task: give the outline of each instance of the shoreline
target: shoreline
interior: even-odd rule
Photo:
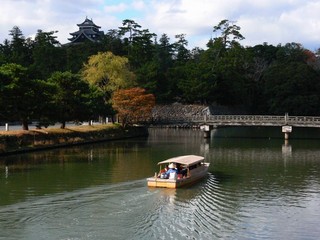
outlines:
[[[138,137],[144,137],[148,136],[148,130],[144,127],[131,127],[124,129],[120,126],[116,124],[102,124],[100,125],[68,127],[64,129],[56,128],[25,130],[17,130],[5,132],[0,130],[0,156],[13,155],[23,153],[64,147],[108,141],[115,140]]]

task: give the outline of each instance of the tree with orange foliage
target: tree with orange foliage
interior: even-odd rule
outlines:
[[[306,48],[303,52],[305,56],[305,62],[315,70],[317,71],[320,70],[320,64],[318,59],[316,55],[316,54],[311,51],[307,49]]]
[[[155,98],[153,94],[147,94],[145,89],[137,87],[136,88],[126,89],[121,89],[115,92],[112,97],[112,101],[113,107],[118,113],[118,115],[123,127],[136,123],[149,120],[151,116],[151,111],[155,104]]]

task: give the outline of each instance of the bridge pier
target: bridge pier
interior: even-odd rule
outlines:
[[[289,138],[289,133],[285,132],[284,135],[285,140],[288,140]]]
[[[284,134],[285,141],[286,140],[290,139],[289,138],[289,133],[293,132],[292,131],[292,126],[284,125],[286,126],[282,126],[282,131]]]
[[[210,138],[211,136],[211,131],[213,128],[213,126],[211,125],[202,125],[201,127],[200,125],[200,130],[204,132],[204,138]]]

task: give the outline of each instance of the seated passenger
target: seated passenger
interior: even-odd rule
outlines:
[[[168,171],[168,165],[167,165],[162,169],[161,169],[160,173],[164,173]]]
[[[185,168],[181,170],[180,173],[182,176],[182,177],[186,177],[187,176],[187,172],[188,172],[186,168]]]
[[[168,166],[169,168],[167,172],[167,173],[176,172],[177,172],[176,165],[174,163],[170,163]]]
[[[168,170],[168,165],[166,165],[163,170],[162,168],[158,176],[158,177],[162,178],[166,178],[166,173]]]
[[[168,177],[169,179],[170,173],[177,173],[176,165],[172,163],[171,162],[168,166],[170,168],[166,171],[165,175],[167,179]]]
[[[187,175],[187,171],[186,167],[185,169],[183,165],[179,164],[177,170],[179,171],[176,173],[181,174],[181,177],[186,177]]]

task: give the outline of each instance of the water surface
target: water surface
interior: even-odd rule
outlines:
[[[320,234],[320,142],[316,139],[291,139],[286,145],[282,138],[232,138],[227,136],[236,129],[224,130],[220,136],[205,141],[201,132],[196,130],[158,129],[151,129],[149,138],[142,138],[110,142],[3,157],[0,160],[0,239],[317,239]],[[155,189],[147,187],[145,179],[158,170],[156,163],[166,158],[185,154],[201,154],[211,163],[208,176],[195,185],[180,189]]]

